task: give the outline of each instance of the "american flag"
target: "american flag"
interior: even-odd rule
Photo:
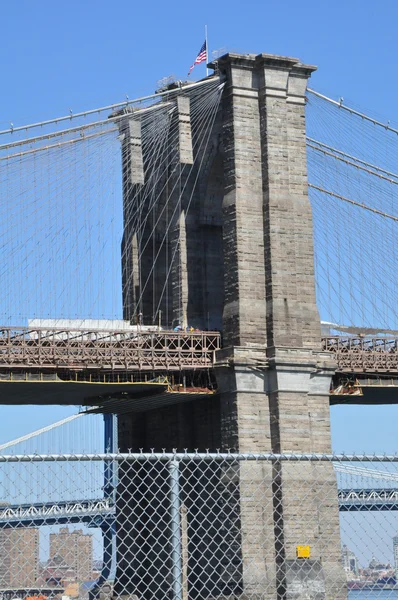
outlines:
[[[205,40],[194,62],[190,68],[188,75],[188,77],[191,73],[195,65],[199,64],[203,62],[207,61],[207,44],[206,40]]]

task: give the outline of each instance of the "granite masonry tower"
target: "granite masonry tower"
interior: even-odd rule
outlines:
[[[320,321],[315,296],[312,216],[307,184],[305,110],[307,80],[316,67],[300,63],[298,59],[265,54],[255,55],[225,54],[214,65],[225,84],[209,150],[189,215],[185,217],[184,198],[170,238],[170,255],[176,239],[180,239],[179,294],[184,308],[175,308],[169,320],[170,327],[178,320],[200,328],[223,329],[223,346],[216,357],[215,376],[219,393],[214,397],[119,417],[119,437],[121,450],[221,449],[244,453],[330,453],[329,387],[334,365],[329,354],[321,351]],[[219,593],[201,588],[193,572],[190,598],[233,597],[289,600],[293,598],[346,599],[341,559],[337,489],[333,468],[330,463],[289,462],[274,461],[266,463],[242,463],[239,468],[239,477],[240,579],[235,588],[220,575]],[[129,263],[124,263],[124,277],[133,281],[137,240],[126,224],[124,246]],[[137,551],[127,516],[121,515],[119,545],[137,561]],[[126,562],[119,572],[119,592],[146,597],[146,588],[136,575],[132,586],[128,582]],[[181,101],[177,115],[188,138],[189,107]],[[124,293],[125,317],[129,317],[137,285]],[[311,546],[311,558],[300,562],[296,557],[296,547],[303,544]],[[135,472],[127,470],[121,477],[124,490]],[[129,138],[136,152],[139,145],[134,130]],[[142,164],[137,160],[136,184],[142,176]],[[177,280],[170,283],[170,296],[177,285]],[[227,474],[218,475],[225,482]]]

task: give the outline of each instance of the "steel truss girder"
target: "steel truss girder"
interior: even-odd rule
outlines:
[[[338,372],[367,373],[398,373],[398,339],[389,337],[375,337],[373,338],[361,336],[330,336],[322,338],[323,350],[333,353],[336,359]]]
[[[214,364],[214,352],[220,348],[220,334],[216,332],[135,332],[100,330],[85,330],[10,328],[1,328],[0,333],[0,368],[9,369],[29,369],[33,368],[55,370],[63,369],[74,370],[86,369],[107,371],[178,370],[208,368]]]

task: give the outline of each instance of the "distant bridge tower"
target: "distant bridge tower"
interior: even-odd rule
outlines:
[[[223,349],[218,352],[215,370],[219,392],[216,397],[189,404],[170,406],[140,414],[120,415],[119,438],[122,449],[229,449],[240,452],[305,453],[329,453],[331,449],[329,406],[329,388],[334,366],[329,354],[321,351],[320,321],[315,296],[312,215],[308,197],[305,126],[305,96],[307,81],[315,67],[301,64],[297,59],[266,54],[254,55],[227,54],[219,59],[216,66],[225,87],[188,217],[185,210],[192,187],[189,183],[182,197],[171,201],[181,203],[174,216],[167,248],[162,251],[163,263],[155,269],[169,269],[166,254],[178,256],[171,270],[169,294],[173,299],[173,309],[166,321],[170,326],[180,320],[200,328],[223,328]],[[227,567],[218,581],[218,596],[241,593],[246,598],[308,598],[309,589],[318,589],[320,598],[342,599],[346,597],[341,559],[337,487],[331,464],[319,464],[315,475],[309,462],[258,465],[254,482],[252,466],[250,480],[244,464],[240,467],[240,537],[241,575],[236,590],[226,579]],[[131,260],[140,242],[127,225],[124,243],[129,248],[124,271],[127,282],[142,280],[153,265],[143,253],[141,262]],[[133,308],[132,298],[140,294],[139,285],[124,287],[126,317],[141,309],[145,318],[152,319],[154,290],[141,295],[141,306]],[[312,557],[300,562],[296,557],[296,547],[309,544]],[[120,519],[123,542],[130,537],[128,516]],[[172,118],[178,121],[182,113],[190,121],[187,104],[175,108]],[[255,488],[263,502],[244,501],[246,485],[248,493]],[[120,571],[119,588],[125,594],[127,578]],[[139,584],[129,592],[145,596],[145,586]],[[214,591],[204,589],[197,597],[215,597]],[[136,185],[143,175],[137,160]],[[129,212],[130,196],[125,194],[125,212]],[[253,523],[258,523],[258,535],[252,537]],[[186,126],[181,135],[190,137]],[[128,485],[127,473],[122,486]]]

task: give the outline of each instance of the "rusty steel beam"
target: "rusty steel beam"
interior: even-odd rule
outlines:
[[[213,367],[215,352],[221,347],[221,337],[219,332],[186,332],[160,331],[156,332],[96,329],[35,328],[3,327],[0,331],[0,370],[39,369],[54,371],[63,369],[70,370],[123,371],[173,371]],[[398,338],[381,337],[349,336],[345,335],[322,337],[323,349],[334,354],[337,362],[337,373],[398,373]]]
[[[361,374],[362,373],[398,373],[398,338],[388,337],[367,337],[359,335],[357,336],[330,336],[322,338],[323,350],[334,353],[337,364],[337,372]]]
[[[213,366],[215,351],[220,348],[220,332],[174,332],[169,331],[149,332],[118,330],[86,330],[46,328],[22,328],[2,327],[0,331],[0,370],[28,369],[59,370],[80,370],[85,369],[105,371],[178,370],[208,368]]]

